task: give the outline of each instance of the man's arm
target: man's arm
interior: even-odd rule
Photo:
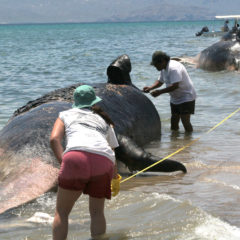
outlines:
[[[153,97],[156,97],[164,93],[168,93],[173,91],[177,89],[179,86],[179,82],[175,82],[177,83],[174,83],[170,86],[160,90],[156,90],[150,93]]]
[[[156,80],[154,84],[152,86],[146,87],[143,88],[143,92],[148,93],[152,90],[156,88],[160,87],[164,84],[158,80]]]

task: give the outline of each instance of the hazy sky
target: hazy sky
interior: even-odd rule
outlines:
[[[240,0],[156,0],[0,0],[0,23],[11,23],[34,22],[85,22],[111,20],[115,21],[120,20],[127,20],[132,19],[141,20],[141,16],[143,19],[151,19],[152,15],[154,20],[168,20],[168,16],[172,17],[170,20],[178,20],[190,18],[191,19],[208,19],[217,15],[240,14]]]

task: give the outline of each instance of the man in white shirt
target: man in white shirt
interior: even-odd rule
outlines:
[[[169,93],[170,97],[171,113],[172,113],[171,120],[171,130],[179,130],[179,124],[180,118],[186,132],[192,132],[193,128],[191,124],[190,119],[191,114],[194,114],[196,94],[193,84],[189,76],[185,67],[180,63],[174,60],[170,60],[170,57],[165,53],[161,51],[156,51],[152,56],[152,60],[151,64],[159,71],[161,71],[160,75],[157,81],[151,86],[143,88],[143,91],[147,93],[149,92],[154,98],[164,93]],[[154,89],[162,86],[164,82],[167,87],[159,90],[151,91]]]

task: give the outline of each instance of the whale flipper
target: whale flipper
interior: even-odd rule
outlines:
[[[142,148],[136,144],[133,140],[126,136],[123,136],[118,134],[117,136],[119,143],[120,146],[117,148],[115,150],[117,160],[121,161],[122,162],[126,165],[127,165],[130,171],[141,170],[153,164],[161,159],[161,158],[153,155],[147,152]],[[168,159],[163,161],[151,168],[146,171],[159,172],[168,172],[181,171],[185,173],[187,172],[187,170],[185,166],[181,163],[173,160]]]

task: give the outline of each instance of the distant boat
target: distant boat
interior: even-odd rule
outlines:
[[[223,28],[222,26],[221,30],[217,31],[212,31],[204,32],[200,35],[202,36],[207,37],[221,37],[223,36],[228,32],[224,31],[223,32]],[[233,19],[235,20],[233,28],[237,26],[238,22],[238,19],[240,19],[240,15],[226,15],[224,16],[215,16],[216,19]],[[231,28],[230,32],[232,30]]]
[[[210,31],[208,32],[204,32],[203,31],[202,36],[207,37],[219,37],[220,35],[220,37],[227,33],[228,32],[222,31]]]
[[[223,16],[215,16],[216,19],[239,19],[240,17],[240,15],[227,15]]]

